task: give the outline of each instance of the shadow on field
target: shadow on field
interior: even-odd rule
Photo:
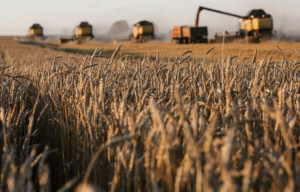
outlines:
[[[21,44],[28,45],[32,45],[39,46],[42,48],[48,48],[52,49],[56,51],[60,51],[68,53],[76,54],[91,55],[94,53],[94,49],[81,49],[63,48],[59,48],[59,45],[55,44],[47,43],[43,43],[32,41],[17,41]],[[133,53],[129,53],[123,52],[123,56],[127,56],[131,59],[141,59],[141,61],[144,57],[144,55],[140,54]],[[114,50],[103,50],[101,53],[101,55],[108,57],[112,57],[111,56],[114,52]],[[157,58],[155,57],[150,57],[148,56],[146,57],[151,59],[149,60],[154,60]]]

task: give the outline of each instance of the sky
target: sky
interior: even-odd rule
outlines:
[[[193,26],[195,21],[196,13],[199,6],[203,6],[215,9],[240,15],[245,15],[249,10],[261,8],[273,16],[274,22],[274,30],[282,31],[285,33],[291,33],[295,34],[300,33],[300,14],[299,10],[300,4],[300,0],[149,0],[59,0],[0,0],[0,35],[27,35],[29,27],[34,23],[40,23],[44,29],[44,35],[72,35],[75,27],[82,21],[87,21],[93,25],[95,35],[106,34],[110,27],[115,21],[122,20],[126,20],[130,26],[141,20],[148,20],[154,22],[159,32],[168,34],[174,25],[182,25]],[[232,32],[238,30],[238,19],[233,17],[223,15],[207,11],[200,12],[200,26],[208,26],[209,35],[211,36],[216,32],[221,32],[225,30]]]

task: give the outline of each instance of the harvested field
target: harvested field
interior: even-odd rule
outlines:
[[[181,45],[169,43],[160,43],[156,41],[149,42],[144,44],[138,43],[129,43],[125,41],[122,46],[121,53],[125,54],[129,54],[131,56],[142,56],[156,57],[157,51],[159,51],[162,57],[166,55],[173,57],[179,56],[186,51],[192,51],[191,58],[203,58],[204,54],[212,47],[214,48],[211,53],[208,57],[213,56],[214,59],[222,59],[222,43],[217,43],[207,44]],[[244,57],[252,57],[256,49],[258,51],[257,56],[260,59],[264,58],[265,55],[270,54],[275,50],[277,50],[272,54],[274,58],[279,59],[283,57],[277,47],[277,46],[282,49],[286,58],[292,59],[296,59],[298,52],[294,49],[300,49],[300,43],[280,42],[266,42],[258,44],[251,44],[241,43],[235,42],[237,43],[225,43],[224,48],[224,53],[225,57],[232,56],[236,56],[240,54]],[[80,53],[88,53],[92,54],[96,47],[103,48],[103,53],[108,55],[112,53],[118,46],[113,44],[102,44],[98,43],[82,44],[68,43],[64,44],[50,43],[39,43],[40,46],[45,47],[51,48],[57,50],[62,50],[67,52]]]
[[[136,55],[156,57],[157,51],[159,51],[162,56],[169,54],[170,57],[174,57],[179,56],[186,51],[193,51],[192,58],[202,58],[208,49],[209,50],[212,46],[214,49],[209,56],[216,54],[214,57],[217,58],[221,58],[222,48],[222,44],[220,43],[205,44],[183,45],[178,45],[170,43],[159,43],[135,44],[127,44],[125,41],[121,51],[124,53],[128,53],[132,55]],[[271,54],[272,51],[277,50],[273,55],[274,58],[281,58],[281,54],[278,50],[276,46],[278,46],[283,50],[286,57],[291,59],[295,59],[298,54],[294,49],[300,49],[300,43],[274,42],[264,42],[266,43],[256,44],[234,43],[224,45],[224,53],[225,57],[230,56],[228,55],[234,56],[239,55],[241,50],[241,55],[245,57],[252,57],[257,48],[258,54],[258,58],[263,58],[267,54]],[[97,47],[102,48],[106,51],[112,51],[116,49],[118,45],[106,44],[85,44],[81,45],[71,44],[64,45],[59,45],[58,48],[65,49],[72,49],[93,50]]]
[[[63,52],[57,49],[28,45],[20,45],[13,41],[11,37],[1,37],[0,42],[0,109],[1,131],[0,138],[1,160],[0,169],[1,173],[0,184],[1,191],[68,191],[81,184],[77,191],[85,191],[84,187],[90,187],[92,191],[267,191],[300,191],[299,143],[300,139],[300,95],[299,91],[300,81],[297,44],[278,44],[281,50],[275,44],[239,45],[228,45],[223,62],[219,58],[210,57],[215,53],[221,55],[222,51],[219,44],[213,45],[174,46],[161,44],[129,45],[145,52],[150,51],[150,57],[140,58],[126,57],[130,49],[127,45],[118,48],[108,56],[101,53],[116,47],[112,45],[103,45],[104,50],[96,49],[93,54],[88,55]],[[239,48],[246,50],[239,55]],[[95,45],[85,45],[90,49]]]

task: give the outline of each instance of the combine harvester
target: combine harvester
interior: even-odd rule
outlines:
[[[23,37],[16,37],[16,39],[20,42],[18,43],[25,44],[35,44],[35,43],[45,39],[45,36],[43,34],[43,28],[40,24],[36,23],[35,23],[29,28],[29,32],[27,36]]]
[[[151,22],[143,20],[135,24],[134,25],[131,36],[130,34],[129,37],[130,38],[118,38],[114,39],[114,43],[116,44],[122,41],[127,41],[144,43],[154,39],[154,26]]]
[[[74,42],[79,44],[87,42],[93,38],[94,38],[94,36],[92,32],[92,25],[91,25],[87,22],[81,22],[80,25],[77,26],[76,30],[76,34],[74,35],[70,38],[60,38],[59,40],[59,44],[67,43],[70,42]]]
[[[36,23],[34,24],[29,28],[29,32],[28,39],[31,40],[40,40],[44,38],[43,32],[43,28],[40,24]]]
[[[240,30],[236,32],[232,33],[228,33],[226,37],[228,43],[238,39],[243,39],[247,42],[260,42],[263,40],[267,40],[271,39],[272,35],[273,25],[273,21],[271,15],[266,13],[263,9],[256,9],[249,11],[246,16],[242,16],[212,9],[204,7],[199,7],[197,12],[196,19],[194,27],[178,26],[174,26],[172,33],[172,38],[173,42],[178,44],[199,43],[207,43],[208,41],[207,36],[208,32],[207,31],[207,27],[198,27],[199,19],[199,15],[202,10],[206,10],[239,18],[240,26]],[[216,33],[214,42],[222,42],[223,38],[223,34]]]

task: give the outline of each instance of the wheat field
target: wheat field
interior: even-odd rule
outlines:
[[[242,52],[236,55],[224,55],[223,60],[211,58],[212,47],[200,58],[192,58],[192,51],[186,51],[177,57],[173,57],[157,52],[155,57],[134,58],[121,54],[121,44],[110,57],[102,55],[103,49],[96,49],[92,55],[72,54],[29,46],[22,47],[6,46],[2,43],[0,50],[0,100],[1,140],[0,191],[12,191],[126,191],[177,191],[300,191],[300,156],[299,150],[300,81],[298,57],[292,60],[286,57],[279,46],[274,48],[281,58],[272,58],[273,52],[262,59],[257,59],[257,51],[251,58],[244,57]]]

